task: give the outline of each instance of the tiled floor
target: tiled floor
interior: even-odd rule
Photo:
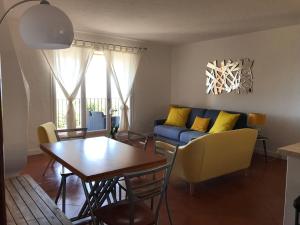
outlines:
[[[282,225],[285,181],[286,162],[278,159],[273,159],[265,163],[263,157],[255,155],[251,167],[248,171],[247,176],[243,171],[222,177],[197,185],[196,192],[194,196],[189,195],[186,183],[176,180],[172,180],[169,190],[169,199],[172,210],[175,225]],[[47,157],[43,155],[29,156],[27,166],[23,172],[31,175],[54,200],[60,179],[59,171],[60,167],[58,163],[48,171],[47,175],[43,178],[42,173],[48,161]],[[84,198],[83,192],[79,178],[73,176],[68,178],[67,191],[67,216],[72,217],[77,213]],[[161,209],[161,225],[168,225],[165,207]],[[152,145],[150,145],[148,151],[152,151]]]

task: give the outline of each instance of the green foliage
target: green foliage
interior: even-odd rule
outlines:
[[[88,102],[87,106],[87,110],[90,111],[96,111],[96,107],[97,108],[95,103],[89,102]]]

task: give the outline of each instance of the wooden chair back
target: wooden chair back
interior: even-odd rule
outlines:
[[[174,146],[160,141],[156,141],[155,144],[155,153],[158,154],[162,155],[167,159],[167,163],[170,165],[169,172],[168,176],[170,176],[175,162],[178,149],[179,146],[178,145]]]
[[[41,124],[38,128],[37,130],[38,138],[40,144],[47,143],[53,143],[59,141],[73,139],[81,139],[86,138],[87,132],[87,128],[83,128],[65,129],[61,129],[57,130],[55,124],[52,122],[46,122],[48,123]]]
[[[155,222],[157,223],[159,212],[161,205],[166,189],[169,177],[170,164],[166,164],[166,165],[155,168],[149,170],[132,173],[128,173],[124,174],[127,190],[128,198],[130,205],[130,221],[129,225],[134,225],[134,220],[135,220],[134,216],[135,204],[142,201],[151,200],[157,197],[157,202],[156,207],[153,208],[154,218],[155,216]],[[147,183],[136,184],[136,179],[141,179],[139,178],[149,176],[153,179],[149,179]]]
[[[63,129],[55,130],[55,134],[57,139],[60,141],[74,139],[82,139],[86,138],[87,132],[87,128],[75,128],[73,129]]]

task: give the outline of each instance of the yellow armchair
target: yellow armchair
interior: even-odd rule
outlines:
[[[193,184],[230,173],[248,168],[250,166],[256,140],[257,136],[257,130],[248,128],[240,129],[211,134],[206,135],[193,140],[186,145],[179,147],[175,164],[173,169],[172,176],[178,177],[190,184],[190,192],[193,193]],[[158,141],[157,140],[156,147],[163,148],[170,148],[171,145]]]

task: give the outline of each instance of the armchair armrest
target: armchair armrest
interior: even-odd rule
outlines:
[[[154,121],[154,126],[161,125],[163,125],[165,123],[166,119],[159,119]]]

